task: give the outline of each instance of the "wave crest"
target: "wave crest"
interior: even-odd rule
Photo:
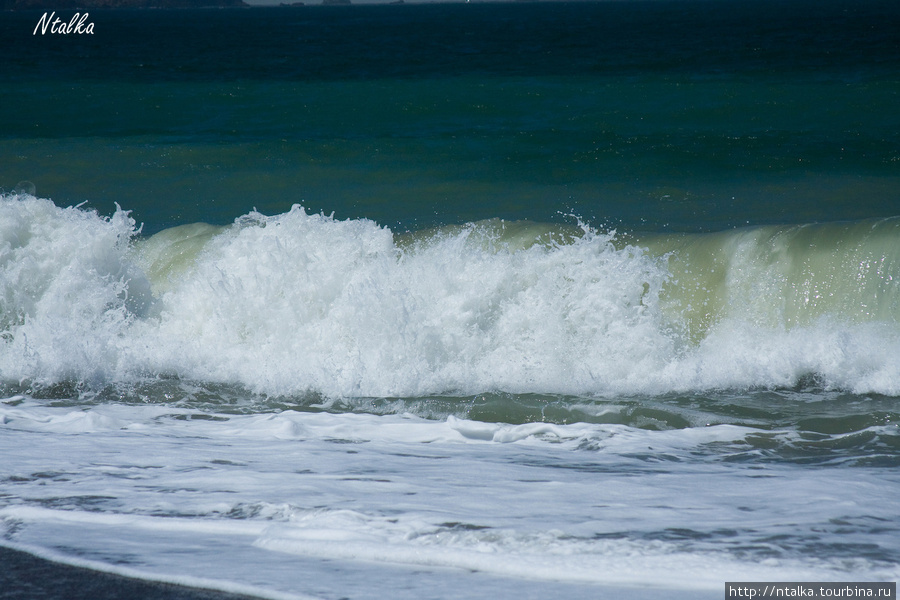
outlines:
[[[649,236],[629,243],[612,232],[495,220],[400,236],[366,219],[342,221],[298,207],[275,217],[252,212],[225,229],[199,224],[169,229],[147,239],[135,238],[134,222],[121,210],[108,219],[77,208],[62,209],[30,196],[7,196],[0,207],[0,289],[2,293],[0,361],[4,381],[131,381],[160,376],[239,384],[264,395],[320,394],[331,397],[414,397],[444,393],[471,394],[487,391],[589,395],[658,394],[699,389],[791,386],[812,375],[825,387],[900,395],[900,362],[898,221],[750,229],[694,236]]]

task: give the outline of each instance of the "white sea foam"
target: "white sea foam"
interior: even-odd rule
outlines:
[[[704,237],[648,240],[649,251],[585,227],[583,234],[566,239],[496,222],[439,230],[398,243],[391,231],[367,220],[344,221],[295,209],[270,218],[253,212],[225,229],[199,225],[172,229],[146,240],[134,239],[134,222],[121,210],[108,220],[78,208],[63,209],[29,196],[7,196],[1,201],[0,278],[2,337],[0,371],[5,381],[125,383],[159,375],[210,382],[235,383],[265,394],[317,393],[329,397],[410,397],[445,393],[472,394],[490,390],[588,395],[623,393],[636,394],[732,387],[792,386],[804,376],[815,375],[823,385],[858,392],[900,393],[900,277],[894,221],[822,230],[754,230]]]
[[[94,213],[74,208],[59,209],[52,202],[28,196],[3,197],[0,206],[0,323],[4,343],[0,352],[0,370],[6,379],[57,380],[71,378],[79,380],[108,379],[120,357],[117,341],[128,334],[128,325],[147,308],[150,292],[149,284],[127,256],[135,224],[124,211],[117,211],[110,220],[98,218]]]
[[[7,499],[0,509],[0,537],[7,543],[87,566],[134,576],[275,597],[347,594],[345,577],[386,593],[388,582],[406,581],[412,598],[431,585],[436,596],[455,597],[448,588],[478,581],[476,597],[489,597],[484,578],[499,578],[505,591],[545,585],[575,586],[579,598],[590,598],[607,586],[720,593],[723,580],[845,580],[851,576],[891,581],[899,575],[895,563],[871,557],[878,548],[884,558],[897,550],[891,524],[897,474],[885,469],[808,469],[788,464],[745,464],[715,460],[717,446],[741,447],[757,430],[726,425],[657,432],[618,425],[571,425],[478,423],[455,418],[435,422],[408,415],[369,415],[285,412],[275,415],[208,414],[177,407],[104,405],[74,409],[16,397],[0,404],[0,448],[5,458],[0,487]],[[830,542],[852,548],[868,543],[866,555],[829,554]]]
[[[245,415],[210,414],[198,410],[161,405],[131,406],[108,404],[77,408],[46,406],[37,402],[12,399],[0,402],[0,425],[11,430],[50,433],[73,434],[120,431],[136,434],[152,434],[160,427],[168,435],[191,437],[199,435],[219,438],[269,441],[282,440],[329,439],[353,443],[370,442],[416,444],[442,443],[499,444],[527,444],[563,446],[572,449],[587,446],[617,453],[637,452],[646,447],[649,431],[613,424],[600,426],[587,423],[559,424],[543,423],[508,424],[476,421],[449,416],[444,420],[432,420],[408,414],[381,417],[363,414],[310,413],[293,411]],[[716,426],[653,432],[653,445],[659,451],[687,449],[704,444],[740,441],[757,429],[722,424]]]

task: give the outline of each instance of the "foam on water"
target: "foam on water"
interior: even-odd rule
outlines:
[[[3,198],[0,207],[0,324],[4,347],[0,355],[0,370],[6,380],[27,379],[42,381],[107,379],[120,357],[117,341],[128,335],[129,324],[145,310],[150,297],[149,282],[127,257],[135,223],[120,209],[111,219],[100,219],[95,213],[74,208],[58,209],[51,201],[16,195]]]
[[[218,589],[262,590],[269,597],[343,585],[339,580],[308,582],[297,569],[334,574],[331,562],[362,573],[369,569],[416,569],[408,584],[413,598],[435,568],[455,585],[473,573],[502,578],[507,590],[531,585],[643,586],[718,592],[723,580],[845,580],[849,578],[896,579],[897,540],[892,509],[897,476],[889,469],[807,469],[788,464],[732,461],[759,430],[725,425],[658,432],[617,425],[573,425],[479,423],[462,419],[428,420],[410,415],[368,415],[286,412],[275,414],[225,415],[161,405],[61,407],[17,396],[0,402],[0,446],[7,460],[0,486],[7,495],[0,512],[0,540],[86,563],[89,567],[186,583],[214,582]],[[588,587],[575,597],[595,597],[596,589]]]
[[[894,395],[900,393],[900,256],[897,221],[793,228],[758,228],[711,235],[658,237],[630,243],[583,225],[577,234],[557,228],[491,221],[395,238],[391,231],[368,220],[340,220],[295,208],[275,217],[252,213],[221,229],[199,224],[167,230],[148,239],[135,238],[135,223],[121,209],[108,219],[78,208],[62,208],[25,194],[2,199],[0,226],[0,322],[3,327],[0,365],[3,381],[29,384],[134,382],[161,376],[241,385],[261,394],[318,394],[328,397],[417,397],[430,394],[476,394],[487,390],[589,395],[656,394],[682,390],[792,386],[809,375],[826,387]]]

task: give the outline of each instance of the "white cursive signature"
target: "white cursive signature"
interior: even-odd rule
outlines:
[[[43,35],[47,33],[48,27],[51,34],[68,34],[72,33],[81,34],[94,34],[94,22],[89,22],[85,23],[90,13],[86,12],[82,15],[76,12],[68,23],[64,22],[58,17],[55,18],[55,10],[49,15],[45,12],[38,22],[34,30],[33,35],[37,35],[38,31]]]

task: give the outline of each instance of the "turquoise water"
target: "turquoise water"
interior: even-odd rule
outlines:
[[[618,585],[633,597],[713,597],[725,581],[896,580],[900,569],[896,525],[900,357],[900,10],[891,2],[669,2],[464,4],[161,11],[93,10],[94,36],[33,36],[39,12],[2,13],[0,108],[0,420],[0,542],[99,569],[273,597],[439,598],[534,594],[589,598]]]
[[[10,192],[21,179],[34,182],[40,195],[64,204],[86,202],[107,215],[117,202],[151,233],[172,225],[200,221],[225,224],[255,208],[269,215],[285,212],[295,203],[342,218],[366,218],[404,230],[493,218],[557,221],[572,212],[596,225],[648,230],[713,231],[751,224],[798,223],[894,216],[897,212],[898,147],[896,9],[891,3],[754,3],[652,2],[640,4],[361,6],[348,13],[337,7],[160,13],[105,11],[95,14],[97,34],[59,39],[31,35],[38,13],[7,13],[3,102],[0,185]]]

